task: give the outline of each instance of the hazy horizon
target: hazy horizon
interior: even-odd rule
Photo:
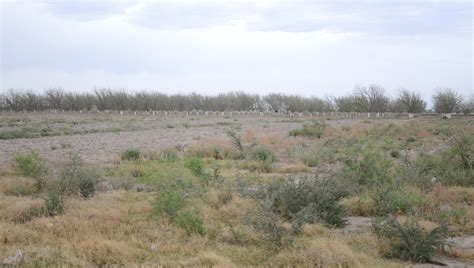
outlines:
[[[435,88],[451,88],[466,96],[473,93],[472,1],[392,1],[383,3],[372,1],[313,1],[303,0],[291,2],[234,0],[223,2],[211,1],[1,1],[1,91],[11,88],[41,91],[46,88],[61,87],[68,91],[90,91],[94,88],[124,89],[130,92],[145,90],[171,94],[196,92],[205,96],[234,91],[259,94],[280,93],[308,96],[341,96],[351,93],[356,85],[378,84],[384,87],[390,96],[395,96],[401,87],[419,92],[429,102]]]

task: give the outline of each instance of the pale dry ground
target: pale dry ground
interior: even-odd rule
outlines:
[[[186,146],[195,140],[224,137],[227,129],[238,127],[244,130],[250,129],[260,132],[266,131],[287,132],[301,124],[287,118],[279,117],[236,116],[232,117],[212,116],[207,117],[203,116],[137,116],[129,115],[125,116],[100,114],[89,115],[85,114],[53,114],[43,113],[37,114],[28,113],[24,114],[14,114],[0,115],[0,121],[7,121],[10,117],[30,120],[25,125],[29,126],[34,125],[39,128],[48,126],[54,129],[72,128],[81,134],[33,138],[5,140],[0,140],[0,163],[5,164],[15,153],[33,150],[37,151],[48,160],[54,162],[61,162],[65,157],[70,149],[80,153],[86,161],[91,163],[112,161],[115,154],[129,148],[136,148],[150,151],[177,146]],[[0,131],[8,131],[21,128],[4,125]],[[89,131],[98,133],[85,133]],[[70,124],[76,122],[75,126]]]
[[[226,131],[232,128],[237,128],[244,132],[248,131],[259,134],[266,133],[282,133],[286,134],[291,130],[300,126],[302,122],[313,120],[316,118],[292,118],[281,116],[222,116],[165,116],[161,115],[153,116],[106,114],[94,114],[10,113],[0,114],[0,133],[4,131],[21,130],[25,127],[38,129],[47,128],[57,132],[80,133],[47,137],[0,140],[0,165],[4,166],[12,157],[16,153],[35,150],[52,163],[62,162],[67,156],[68,152],[72,150],[82,155],[85,160],[90,163],[105,163],[113,160],[116,154],[128,148],[136,148],[146,151],[152,151],[177,146],[183,147],[202,139],[218,139],[226,136]],[[331,125],[350,125],[365,119],[343,119],[325,121]],[[27,121],[17,123],[18,120]]]

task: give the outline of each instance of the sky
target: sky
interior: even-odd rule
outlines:
[[[473,93],[473,1],[442,0],[334,1],[302,0],[285,1],[259,0],[198,1],[172,0],[145,1],[126,0],[26,1],[0,0],[1,18],[1,65],[0,88],[5,91],[10,88],[39,91],[53,87],[61,87],[68,91],[87,91],[104,87],[131,91],[154,90],[169,94],[195,92],[208,95],[232,91],[264,94],[277,92],[307,96],[339,96],[351,93],[356,85],[378,84],[384,87],[390,95],[396,95],[402,87],[416,91],[428,98],[436,88],[451,88],[465,95]]]

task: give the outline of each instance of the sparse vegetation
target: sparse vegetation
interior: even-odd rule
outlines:
[[[401,223],[393,217],[389,217],[378,222],[374,226],[374,232],[380,237],[386,240],[390,248],[385,254],[386,256],[391,257],[418,262],[426,262],[432,260],[433,255],[436,251],[443,250],[447,243],[446,239],[448,235],[447,227],[443,225],[436,227],[430,231],[423,230],[423,229],[417,221],[411,218],[407,219],[405,222]]]
[[[128,149],[122,152],[121,157],[122,160],[135,160],[135,161],[140,159],[141,155],[141,154],[140,150],[133,148],[132,149]]]
[[[67,141],[68,146],[62,146],[65,140],[54,138],[36,153],[22,153],[10,158],[13,164],[0,167],[0,239],[0,257],[8,256],[17,249],[25,250],[28,257],[24,261],[26,266],[130,266],[154,264],[166,266],[241,266],[399,267],[417,262],[443,261],[448,256],[467,264],[472,258],[454,236],[467,237],[474,231],[474,193],[472,189],[472,133],[474,126],[469,117],[458,117],[447,120],[420,117],[409,119],[385,120],[378,118],[348,120],[335,118],[315,126],[324,130],[319,134],[289,136],[288,132],[296,126],[309,122],[309,116],[272,118],[264,124],[249,125],[245,116],[233,117],[227,114],[200,118],[196,116],[144,117],[139,120],[163,120],[154,125],[160,132],[199,131],[176,144],[172,142],[161,144],[156,139],[162,135],[150,137],[159,147],[147,146],[147,139],[135,144],[136,134],[126,146],[147,150],[132,149],[121,152],[123,145],[101,151],[84,149],[74,138]],[[28,124],[35,121],[12,115],[5,124]],[[116,116],[103,113],[99,115],[85,115],[103,125],[102,117],[112,122]],[[42,188],[38,192],[36,174],[43,174]],[[126,115],[120,117],[125,129],[130,122]],[[230,124],[236,128],[229,134],[221,135]],[[180,126],[189,121],[193,123],[188,129]],[[443,251],[452,240],[454,248]],[[53,120],[68,122],[60,115]],[[207,133],[201,129],[220,128]],[[107,133],[113,139],[122,135]]]
[[[321,138],[321,136],[323,133],[326,126],[326,124],[324,123],[319,122],[315,122],[312,124],[307,124],[303,125],[301,129],[298,129],[290,131],[290,136],[305,136]]]
[[[45,165],[44,160],[40,157],[38,153],[34,151],[30,151],[32,152],[21,154],[17,154],[14,158],[15,164],[15,168],[18,173],[23,176],[35,178],[36,182],[36,186],[38,190],[42,190],[45,186],[45,181],[47,173],[47,168]]]

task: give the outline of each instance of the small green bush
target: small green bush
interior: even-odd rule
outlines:
[[[289,135],[292,136],[304,136],[315,137],[320,138],[322,135],[326,127],[326,123],[316,122],[315,123],[311,125],[307,124],[303,125],[302,128],[290,131]]]
[[[361,147],[362,152],[360,156],[356,154],[353,157],[346,159],[342,172],[343,172],[343,176],[347,182],[351,184],[350,186],[354,187],[356,192],[359,192],[363,190],[381,186],[391,182],[391,177],[389,172],[392,164],[390,160],[384,155],[382,151],[376,148],[369,143],[365,148]]]
[[[203,177],[205,174],[203,161],[201,159],[195,158],[190,158],[186,161],[185,165],[191,172],[194,175],[198,177]]]
[[[371,198],[374,200],[374,216],[385,216],[391,214],[412,214],[423,204],[424,200],[422,195],[411,192],[409,189],[402,187],[397,184],[391,184],[374,188],[370,193]]]
[[[32,152],[22,154],[18,154],[14,157],[15,167],[16,171],[23,176],[35,178],[36,182],[36,186],[38,190],[42,190],[45,186],[46,183],[45,178],[47,174],[47,169],[44,161],[36,151],[30,151]]]
[[[273,212],[291,223],[294,231],[298,232],[304,223],[310,223],[321,222],[328,226],[341,227],[345,225],[344,216],[344,210],[339,201],[348,195],[344,190],[332,180],[316,178],[303,178],[296,182],[294,180],[276,181],[262,188],[255,196],[260,202],[261,206],[265,206],[270,207]]]
[[[181,210],[178,214],[178,216],[176,220],[177,225],[187,232],[185,233],[189,236],[193,234],[193,233],[197,233],[203,236],[206,232],[205,231],[204,224],[203,220],[201,216],[195,212],[194,212],[187,210]]]
[[[417,262],[426,262],[431,260],[434,253],[438,250],[442,250],[447,243],[448,231],[447,227],[445,225],[441,225],[428,232],[423,229],[416,220],[409,218],[403,223],[401,223],[395,218],[391,216],[389,218],[374,221],[373,229],[374,233],[389,244],[390,251],[384,253],[386,256],[392,258],[398,258],[404,260],[409,260]]]
[[[43,199],[45,203],[41,206],[36,206],[32,207],[25,212],[19,215],[15,220],[15,222],[20,223],[24,223],[30,221],[35,218],[40,217],[50,217],[59,215],[64,213],[65,209],[65,199],[61,192],[54,190],[50,190]]]
[[[186,203],[183,191],[177,187],[169,187],[165,188],[159,188],[156,194],[156,198],[152,206],[155,212],[159,214],[166,214],[170,219],[174,221],[177,217],[178,211],[185,207]]]
[[[141,155],[141,154],[140,150],[133,148],[129,149],[128,149],[123,152],[122,151],[121,158],[123,160],[133,160],[135,161],[140,159]]]
[[[264,162],[271,163],[275,162],[277,159],[275,155],[272,150],[267,147],[263,146],[258,146],[252,150],[251,155],[251,159],[258,161]]]
[[[155,199],[152,203],[153,213],[160,215],[166,215],[170,220],[172,222],[184,230],[189,235],[196,233],[203,235],[206,233],[203,225],[203,219],[197,211],[191,211],[186,208],[186,204],[187,202],[184,190],[182,186],[174,183],[167,182],[163,182],[157,190]]]
[[[44,212],[45,216],[54,216],[58,215],[63,214],[65,209],[64,201],[64,196],[58,191],[54,191],[54,190],[49,192],[45,198]]]
[[[70,162],[64,166],[61,172],[59,180],[59,188],[62,193],[67,194],[72,194],[77,193],[83,197],[88,198],[92,197],[96,190],[97,185],[99,181],[99,176],[96,171],[90,168],[85,166],[82,160],[79,155],[75,154],[70,154]]]
[[[282,219],[274,211],[271,202],[266,202],[262,203],[253,214],[248,215],[246,222],[254,228],[259,231],[263,232],[265,239],[271,243],[277,249],[283,246],[291,243],[291,237],[282,225],[283,223]]]

